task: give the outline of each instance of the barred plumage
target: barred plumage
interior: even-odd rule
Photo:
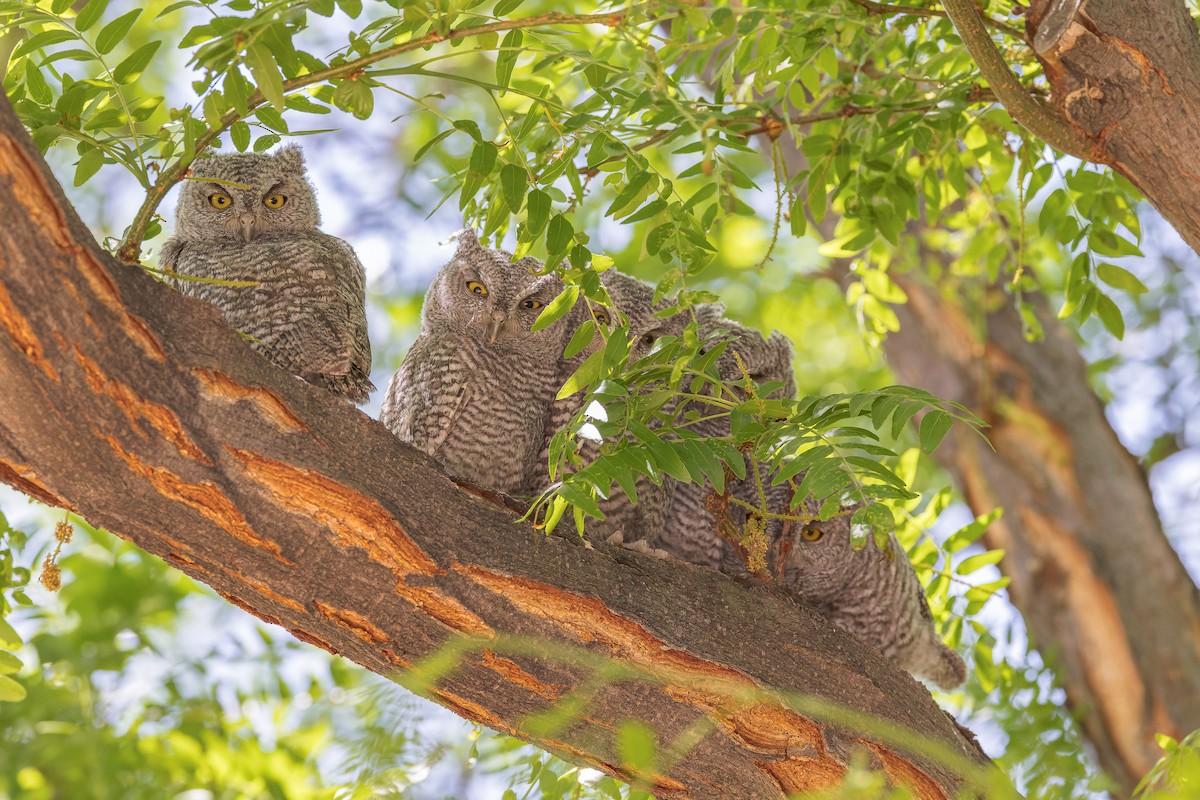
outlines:
[[[956,688],[965,681],[966,669],[962,659],[937,637],[928,603],[913,567],[896,537],[890,534],[890,554],[878,548],[871,536],[863,550],[852,549],[849,515],[843,515],[824,522],[801,523],[789,521],[774,548],[775,570],[803,602],[861,641],[874,646],[903,669],[932,681],[944,689]],[[816,506],[810,501],[808,513],[816,514]]]
[[[403,441],[409,442],[439,461],[451,476],[482,487],[513,493],[524,491],[528,472],[541,447],[549,406],[557,391],[557,366],[571,330],[569,319],[562,319],[536,333],[529,330],[544,308],[562,291],[561,281],[553,275],[536,275],[544,266],[533,257],[513,262],[509,253],[483,248],[472,231],[461,232],[455,256],[438,274],[427,292],[422,312],[422,331],[389,385],[380,420]]]
[[[786,384],[771,397],[791,397],[795,392],[791,363],[791,343],[777,331],[765,339],[756,331],[724,318],[723,306],[711,304],[698,307],[695,312],[702,338],[722,330],[730,341],[717,364],[717,373],[726,381],[736,381],[743,377],[742,366],[757,383],[780,381]],[[734,572],[742,571],[744,567],[717,532],[717,522],[705,504],[712,484],[685,484],[670,481],[671,511],[658,545],[670,555],[690,562]],[[692,424],[688,428],[701,437],[728,437],[731,433],[729,416],[721,416]],[[728,487],[731,496],[755,505],[760,503],[756,481],[748,471],[745,481],[733,480]],[[771,506],[785,505],[791,496],[784,487],[765,486]],[[749,514],[742,506],[730,505],[730,518],[738,530],[744,530]],[[703,417],[716,413],[713,407],[693,400],[689,405]],[[778,536],[780,525],[777,521],[767,521],[768,540]]]
[[[219,308],[229,325],[242,333],[253,348],[296,376],[360,404],[374,388],[369,381],[371,354],[365,315],[365,273],[352,248],[342,240],[321,232],[314,191],[306,176],[301,149],[290,145],[273,154],[224,154],[196,161],[179,198],[175,235],[164,245],[160,266],[182,277],[171,279],[180,292],[209,302]],[[238,286],[186,278],[252,283]]]
[[[672,304],[665,300],[654,303],[654,286],[631,276],[611,269],[601,274],[601,279],[615,307],[627,320],[631,345],[630,360],[636,360],[646,355],[658,339],[667,336],[681,336],[689,317],[683,312],[662,318],[653,315]],[[619,534],[624,543],[644,542],[651,547],[665,526],[669,503],[668,489],[662,481],[657,483],[643,474],[636,479],[637,504],[633,503],[618,486],[613,486],[609,497],[600,499],[599,505],[606,519],[589,523],[589,530],[603,537]],[[584,395],[578,394],[552,403],[539,457],[530,473],[530,482],[535,491],[545,487],[549,445],[554,434],[568,423],[580,409]],[[596,335],[590,348],[570,359],[559,359],[557,381],[560,387],[603,340]],[[586,463],[594,460],[600,452],[595,442],[579,440],[579,453]],[[597,309],[598,321],[613,328],[620,323],[610,309]],[[580,303],[576,324],[582,322],[587,307]]]

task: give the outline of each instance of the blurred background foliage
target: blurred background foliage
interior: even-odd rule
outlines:
[[[551,16],[564,10],[543,0],[376,2],[353,0],[152,0],[0,0],[3,86],[92,230],[113,250],[139,243],[148,266],[172,227],[174,192],[148,206],[145,189],[177,179],[207,134],[213,148],[261,150],[287,139],[304,143],[328,231],[352,242],[367,268],[375,384],[384,386],[416,334],[423,290],[451,251],[447,238],[466,221],[512,249],[571,262],[565,277],[579,281],[599,254],[667,291],[714,292],[737,321],[792,338],[799,396],[878,390],[893,382],[879,348],[905,295],[891,276],[913,271],[981,304],[985,282],[1004,282],[1019,309],[1033,292],[1050,296],[1075,328],[1115,427],[1149,469],[1169,534],[1194,573],[1200,572],[1197,501],[1200,304],[1194,258],[1125,182],[1021,138],[982,88],[950,24],[937,15],[868,15],[865,2],[658,3],[577,9],[573,13],[625,14],[620,24],[561,25]],[[30,582],[30,570],[52,550],[58,514],[3,491],[0,503],[0,701],[0,741],[0,798],[112,797],[245,798],[632,797],[640,793],[465,722],[381,679],[267,628],[151,557],[81,522],[60,556],[63,589],[55,595]],[[1089,797],[1107,789],[1054,682],[1052,656],[1032,648],[995,564],[1004,555],[975,544],[990,518],[973,519],[909,430],[897,439],[891,467],[922,497],[894,504],[898,534],[923,577],[940,627],[973,667],[965,689],[939,697],[1031,797]],[[358,69],[346,63],[423,37],[536,17],[543,24],[420,47]],[[1145,788],[1162,793],[1196,780],[1195,742],[1162,741],[1167,758]],[[1042,85],[1037,62],[1002,25],[995,37],[1035,91]],[[887,797],[890,791],[865,769],[853,773],[839,797]],[[653,745],[633,738],[629,758],[652,758]],[[992,1],[983,10],[1003,22],[1006,5]],[[332,80],[284,89],[331,69]],[[921,219],[938,227],[907,235]]]

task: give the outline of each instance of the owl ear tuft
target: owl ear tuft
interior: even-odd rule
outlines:
[[[275,152],[274,157],[277,161],[286,167],[299,171],[303,171],[305,167],[305,161],[302,149],[298,144],[288,144]]]
[[[464,255],[483,252],[483,248],[478,239],[476,232],[470,228],[465,228],[455,233],[454,237],[457,243],[456,251],[456,255]]]

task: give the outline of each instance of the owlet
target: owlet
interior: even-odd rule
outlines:
[[[549,407],[557,391],[558,365],[571,329],[566,317],[537,332],[530,331],[535,320],[564,287],[555,275],[536,275],[544,266],[531,256],[514,263],[508,253],[482,247],[472,231],[461,232],[453,259],[438,273],[425,296],[420,333],[389,386],[380,419],[395,435],[435,458],[452,477],[483,487],[514,494],[523,491],[528,470],[541,449]]]
[[[824,522],[788,522],[774,549],[774,570],[804,603],[859,640],[878,648],[885,656],[910,673],[929,679],[945,690],[963,684],[967,673],[963,660],[937,637],[924,591],[911,564],[895,536],[890,536],[890,554],[880,549],[871,536],[862,550],[852,548],[849,516],[840,516]],[[809,512],[815,512],[817,506],[810,502]]]
[[[654,317],[655,313],[670,305],[668,301],[653,302],[654,288],[641,280],[612,269],[601,274],[601,279],[615,307],[627,320],[631,342],[630,360],[635,361],[646,355],[658,339],[667,336],[681,336],[688,320],[687,314],[679,313],[663,318]],[[599,505],[606,519],[589,523],[589,530],[605,537],[616,535],[625,543],[645,542],[651,546],[665,524],[669,500],[667,487],[643,474],[638,476],[635,486],[639,501],[635,504],[615,485],[610,488],[609,496],[600,499]],[[546,481],[549,444],[554,434],[568,423],[580,409],[584,396],[576,394],[552,403],[539,457],[531,472],[531,490],[540,491]],[[589,348],[570,359],[560,359],[557,383],[561,386],[603,340],[597,334]],[[580,438],[578,451],[585,462],[589,463],[599,455],[598,443]],[[610,309],[597,308],[593,312],[597,323],[613,328],[620,322]],[[587,312],[583,303],[577,305],[580,317]]]
[[[253,348],[294,375],[356,403],[364,402],[374,387],[369,380],[371,353],[365,314],[365,272],[352,248],[345,241],[318,230],[319,214],[313,187],[307,179],[302,151],[294,144],[272,154],[219,155],[196,161],[179,197],[175,234],[163,246],[161,265],[181,292],[212,303]]]
[[[702,339],[717,332],[729,342],[717,363],[717,372],[724,381],[740,381],[743,377],[742,367],[756,383],[781,382],[785,385],[770,397],[791,397],[794,393],[791,343],[777,331],[764,340],[760,333],[723,317],[724,310],[720,305],[708,304],[695,309]],[[707,498],[714,488],[707,481],[703,484],[671,482],[671,511],[658,546],[674,557],[694,563],[737,573],[745,569],[717,530],[717,521],[707,507]],[[721,415],[688,424],[688,430],[707,438],[731,436],[730,416]],[[756,481],[750,471],[751,461],[746,458],[747,477],[743,481],[731,480],[727,488],[731,496],[756,506],[761,504]],[[787,487],[771,487],[764,468],[762,475],[769,509],[782,514],[791,495]],[[757,542],[758,552],[763,556],[766,544],[778,536],[782,525],[777,521],[766,521]],[[737,531],[744,532],[751,515],[744,507],[730,503],[729,508],[730,520]],[[692,400],[682,411],[694,410],[701,418],[720,413],[714,406]]]

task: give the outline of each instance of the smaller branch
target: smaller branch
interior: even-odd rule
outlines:
[[[451,30],[444,34],[433,32],[412,40],[380,50],[358,59],[285,81],[282,86],[285,94],[311,85],[349,76],[370,65],[394,56],[442,42],[484,35],[489,33],[550,25],[579,25],[598,24],[615,27],[621,24],[631,11],[579,15],[554,12],[516,20],[505,20],[469,28]],[[127,263],[139,263],[141,242],[159,204],[167,192],[184,177],[197,156],[234,123],[245,117],[231,109],[222,116],[217,126],[209,129],[196,140],[194,152],[190,157],[184,155],[162,172],[139,209],[118,250],[118,258]],[[247,100],[247,114],[267,102],[262,93],[256,90]]]
[[[926,18],[950,18],[946,11],[873,2],[869,0],[852,0],[850,1],[866,10],[869,16],[878,15],[908,15]],[[1024,39],[1024,34],[1020,29],[1003,22],[984,16],[983,23],[996,30],[1018,39]]]
[[[1074,128],[1055,110],[1029,93],[1013,73],[992,41],[972,0],[943,0],[943,5],[970,54],[1002,104],[1016,122],[1057,150],[1091,162],[1104,163],[1102,148]]]

